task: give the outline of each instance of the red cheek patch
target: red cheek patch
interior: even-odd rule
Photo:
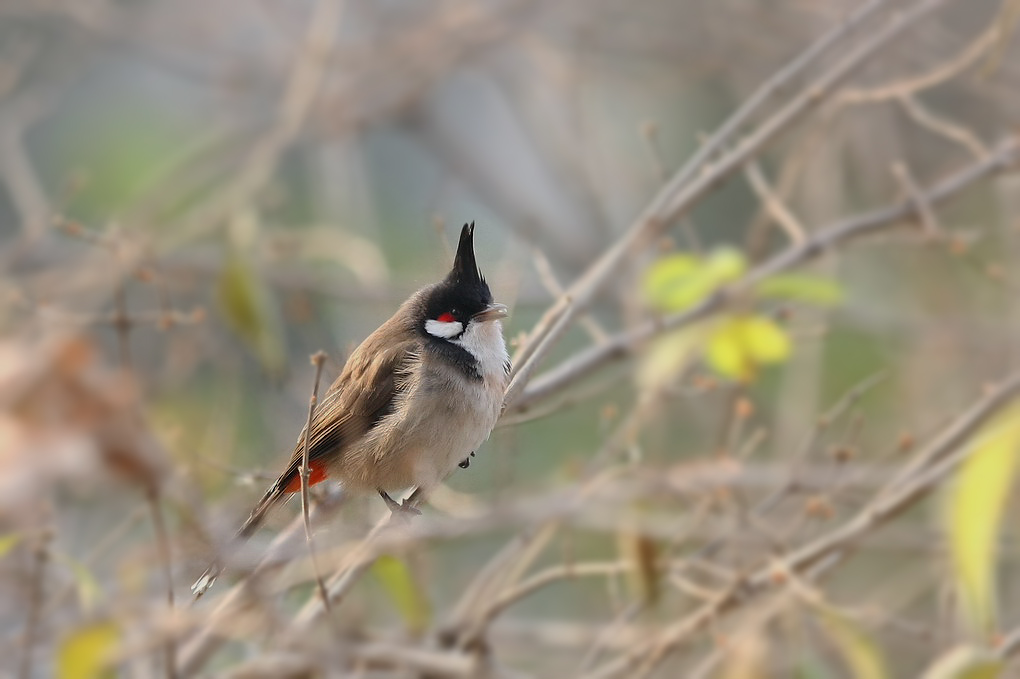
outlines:
[[[456,320],[455,316],[451,313],[447,312],[443,312],[436,320],[440,322],[445,323],[455,322]]]
[[[315,460],[309,461],[309,486],[314,485],[327,479],[327,473],[324,464]],[[301,482],[300,473],[297,473],[288,483],[284,489],[283,493],[290,493],[299,492],[301,488]]]

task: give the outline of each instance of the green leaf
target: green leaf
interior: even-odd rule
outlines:
[[[1020,404],[1016,404],[985,426],[974,437],[970,454],[957,473],[955,480],[948,493],[943,522],[949,541],[950,554],[966,622],[973,633],[984,639],[996,629],[996,584],[995,577],[998,549],[998,540],[1003,514],[1017,467],[1018,453],[1020,449]]]
[[[644,278],[644,293],[650,304],[666,312],[679,312],[691,307],[702,301],[719,287],[740,277],[746,269],[746,261],[740,252],[731,248],[719,248],[703,258],[683,253],[670,255],[659,260],[650,267]]]
[[[770,318],[759,315],[732,316],[719,322],[710,334],[705,351],[705,357],[709,365],[722,376],[739,381],[753,381],[760,366],[784,362],[791,352],[791,343],[787,332]]]
[[[245,259],[236,253],[229,256],[222,269],[217,288],[218,300],[226,322],[259,359],[265,369],[273,374],[282,371],[284,361],[282,331],[271,303],[271,297],[254,271]]]
[[[923,679],[997,679],[1000,675],[1003,668],[1003,661],[992,652],[988,650],[971,646],[961,646],[950,650],[938,658],[924,673]]]
[[[773,276],[761,282],[757,287],[756,292],[761,297],[804,302],[821,306],[832,306],[840,303],[843,298],[843,290],[837,282],[827,278],[803,273],[792,273]]]
[[[843,616],[828,608],[821,608],[820,612],[824,630],[842,657],[851,675],[856,679],[884,679],[888,676],[882,655],[878,647],[869,636]]]
[[[372,572],[382,585],[398,609],[410,629],[415,632],[423,631],[428,625],[431,618],[431,611],[429,603],[405,563],[396,557],[385,555],[378,558],[372,567]]]
[[[13,533],[0,536],[0,559],[14,548],[21,541],[22,537],[20,534]]]
[[[121,636],[118,629],[113,623],[101,622],[84,626],[76,630],[62,642],[58,650],[57,665],[57,679],[111,679],[116,676],[111,662]]]

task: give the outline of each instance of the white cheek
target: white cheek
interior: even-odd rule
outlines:
[[[463,327],[462,323],[455,321],[444,322],[438,320],[430,319],[425,322],[425,328],[428,333],[434,336],[446,339],[455,337],[463,332]]]

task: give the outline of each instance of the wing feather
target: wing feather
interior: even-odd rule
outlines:
[[[392,412],[396,401],[406,385],[407,367],[418,351],[418,342],[412,339],[386,347],[379,346],[380,342],[370,342],[370,337],[349,359],[344,369],[320,403],[313,418],[309,443],[309,459],[314,460],[341,455],[344,448],[352,442],[358,440],[382,419]],[[298,472],[303,458],[304,430],[298,438],[287,468],[275,485],[282,490]]]

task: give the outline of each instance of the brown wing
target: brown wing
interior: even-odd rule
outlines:
[[[340,375],[321,400],[316,410],[309,439],[309,460],[331,460],[342,453],[345,446],[361,437],[385,416],[392,412],[395,400],[404,386],[409,363],[419,350],[419,341],[414,339],[393,343],[391,333],[380,332],[385,325],[355,350]],[[303,429],[297,441],[287,468],[257,504],[248,519],[238,532],[239,537],[247,537],[257,528],[268,509],[282,497],[287,487],[296,478],[303,459],[304,435]]]
[[[309,460],[317,460],[341,454],[346,445],[360,438],[384,417],[393,411],[395,398],[400,394],[405,382],[408,365],[419,349],[418,340],[412,339],[395,344],[385,341],[386,337],[373,335],[366,340],[351,356],[341,374],[333,384],[316,409],[309,440]],[[281,477],[281,481],[290,481],[290,474],[296,474],[303,457],[304,431],[295,446],[288,469]]]

